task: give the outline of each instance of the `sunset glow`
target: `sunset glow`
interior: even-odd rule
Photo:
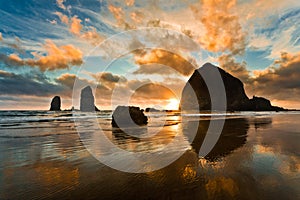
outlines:
[[[179,103],[180,103],[178,99],[174,98],[170,99],[167,101],[170,102],[166,105],[166,109],[169,110],[177,110],[179,107]]]
[[[156,105],[170,109],[177,109],[179,101],[172,100],[165,102],[174,96],[158,89],[157,85],[162,85],[172,91],[180,98],[182,90],[186,82],[196,69],[209,62],[225,70],[242,81],[248,96],[263,96],[278,106],[299,109],[300,87],[299,89],[300,44],[299,33],[300,5],[298,0],[277,1],[269,0],[251,0],[240,1],[232,0],[148,1],[143,0],[139,1],[76,1],[54,0],[38,3],[32,0],[21,2],[10,1],[0,5],[0,47],[0,110],[48,110],[51,98],[56,95],[62,97],[62,109],[79,108],[79,101],[72,99],[74,95],[79,95],[82,88],[88,85],[96,89],[94,98],[100,109],[111,109],[111,96],[117,84],[126,92],[134,93],[137,88],[149,83],[153,84],[141,89],[136,106],[146,107]],[[122,104],[123,95],[119,95],[116,104]],[[80,84],[78,88],[73,88],[76,81]],[[142,31],[149,28],[148,33]],[[108,40],[115,40],[109,44]]]
[[[108,199],[158,199],[206,199],[210,200],[255,199],[265,200],[276,199],[297,199],[300,195],[300,100],[300,0],[138,0],[0,0],[0,176],[0,199]]]

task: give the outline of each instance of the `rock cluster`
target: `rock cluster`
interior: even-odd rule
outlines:
[[[160,110],[153,108],[149,108],[149,107],[145,109],[145,112],[160,112]]]
[[[124,127],[130,127],[138,125],[145,125],[148,123],[148,119],[146,115],[145,117],[143,110],[142,111],[139,107],[129,106],[118,106],[114,111],[112,117],[112,126],[121,128]]]

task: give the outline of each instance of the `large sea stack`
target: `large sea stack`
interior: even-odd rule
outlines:
[[[86,87],[81,90],[81,92],[80,107],[80,111],[84,112],[88,112],[99,111],[99,109],[95,106],[94,102],[94,98],[91,87],[89,86]]]
[[[191,76],[183,90],[182,95],[180,106],[182,110],[196,110],[207,111],[211,110],[211,100],[208,88],[205,81],[204,82],[203,74],[205,74],[205,78],[211,80],[216,80],[216,72],[220,73],[224,86],[226,95],[227,103],[227,111],[274,111],[285,110],[282,108],[276,107],[271,105],[270,101],[264,98],[260,97],[253,97],[253,99],[248,98],[245,92],[243,83],[237,78],[228,73],[222,69],[213,65],[209,63],[205,63],[200,69],[194,71],[193,75]],[[214,81],[211,81],[211,84],[214,84]],[[218,102],[218,99],[213,100]]]
[[[61,100],[59,96],[55,96],[52,100],[51,102],[50,111],[61,111]]]
[[[141,125],[145,125],[148,123],[148,119],[146,115],[145,117],[143,110],[142,111],[139,107],[129,106],[118,106],[114,111],[112,117],[112,126],[115,127],[121,127],[119,128],[126,127],[130,127],[138,125],[141,126]]]

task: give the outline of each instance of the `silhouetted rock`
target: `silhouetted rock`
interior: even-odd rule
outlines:
[[[182,95],[180,106],[182,110],[211,110],[211,99],[209,91],[207,86],[204,80],[203,75],[209,80],[216,80],[216,72],[218,72],[221,76],[225,89],[227,104],[227,110],[230,111],[277,111],[284,110],[283,108],[275,107],[271,105],[270,101],[264,98],[258,97],[253,97],[253,99],[248,98],[245,92],[243,83],[237,78],[228,73],[222,69],[213,65],[209,63],[207,63],[194,72],[192,76],[191,76],[183,90]],[[218,98],[213,101],[220,101]],[[211,82],[214,84],[214,81]]]
[[[89,86],[88,86],[81,90],[81,92],[80,107],[80,111],[86,112],[99,111],[99,109],[95,106],[94,102],[94,98],[91,87]]]
[[[256,111],[283,111],[287,109],[285,109],[280,107],[274,106],[272,106],[270,101],[269,100],[262,97],[259,97],[253,96],[253,98],[249,100],[247,110]]]
[[[75,109],[75,107],[73,105],[70,109],[66,109],[63,111],[81,111],[79,109]]]
[[[272,106],[270,101],[262,97],[258,97],[254,96],[253,98],[249,100],[250,104],[250,106],[253,108],[250,110],[260,110],[264,111],[268,110],[272,110]]]
[[[145,112],[159,112],[161,111],[154,108],[147,108],[146,107]]]
[[[147,116],[144,115],[143,110],[142,111],[139,107],[129,106],[118,106],[114,111],[112,117],[112,126],[115,127],[129,127],[137,125],[146,125],[148,122]]]
[[[55,96],[52,100],[51,102],[50,111],[61,111],[61,100],[59,96]]]

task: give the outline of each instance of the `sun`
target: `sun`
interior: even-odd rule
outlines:
[[[166,109],[169,110],[178,110],[179,106],[179,100],[175,98],[171,98],[173,99],[169,99],[168,102],[170,102],[166,105]]]

